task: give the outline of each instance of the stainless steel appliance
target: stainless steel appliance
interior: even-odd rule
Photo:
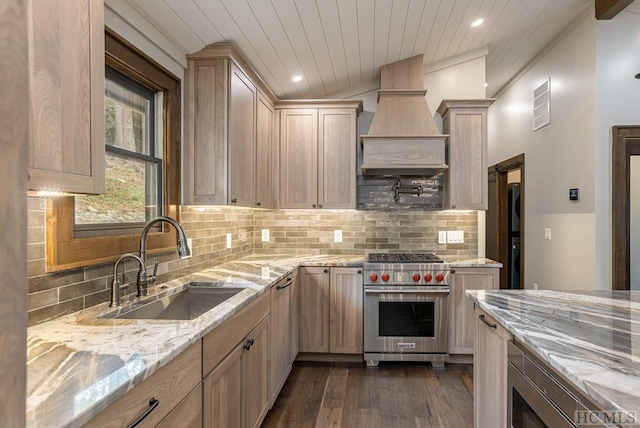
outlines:
[[[443,367],[448,358],[448,303],[450,270],[448,264],[432,254],[409,254],[369,253],[364,266],[364,358],[369,366],[377,366],[380,361],[431,361],[434,367]]]
[[[556,376],[520,343],[508,342],[508,356],[509,360],[507,378],[508,389],[507,406],[507,426],[515,428],[527,428],[546,427],[557,428],[583,426],[596,427],[607,427],[594,411],[595,407],[585,397],[563,380]]]

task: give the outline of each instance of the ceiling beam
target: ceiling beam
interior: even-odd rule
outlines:
[[[597,20],[608,20],[614,18],[617,14],[623,10],[635,0],[595,0],[595,15]]]

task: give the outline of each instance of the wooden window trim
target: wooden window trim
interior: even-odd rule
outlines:
[[[105,64],[156,91],[164,91],[164,135],[163,154],[165,166],[163,180],[164,192],[163,213],[179,221],[180,187],[180,109],[181,102],[180,80],[110,29],[105,27]],[[139,249],[139,234],[97,237],[78,239],[74,238],[74,197],[69,197],[50,198],[47,202],[47,271],[52,272],[115,261],[121,255],[127,252],[137,253]],[[164,227],[162,232],[150,233],[147,240],[149,254],[176,250],[176,231],[172,228]]]

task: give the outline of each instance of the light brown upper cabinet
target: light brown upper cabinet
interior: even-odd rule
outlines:
[[[447,143],[447,159],[448,169],[444,171],[444,188],[445,192],[443,208],[448,209],[475,210],[486,210],[488,201],[487,114],[488,107],[493,103],[494,99],[479,99],[477,100],[443,100],[437,111],[443,117],[443,134],[450,134]]]
[[[273,94],[235,49],[229,45],[211,45],[198,52],[188,56],[188,65],[185,75],[185,126],[184,203],[198,205],[233,205],[253,207],[275,207],[275,182],[277,150],[274,132]]]
[[[29,190],[40,191],[60,191],[82,194],[104,194],[104,156],[105,151],[104,124],[104,72],[105,62],[103,2],[99,0],[75,1],[48,0],[44,1],[31,0],[29,6],[30,97]]]
[[[290,101],[279,103],[276,107],[280,128],[280,163],[279,208],[309,208],[356,209],[356,117],[362,110],[362,102],[350,100],[327,100],[321,103],[307,103]]]

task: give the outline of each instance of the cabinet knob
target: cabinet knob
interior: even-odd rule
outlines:
[[[261,206],[261,202],[259,201],[255,204],[259,207]]]
[[[316,208],[316,204],[312,204],[312,208]]]
[[[323,206],[324,205],[320,204],[319,203],[318,208],[323,208]]]
[[[327,273],[330,271],[328,269],[324,269],[323,272],[323,273]]]
[[[455,269],[452,269],[450,270],[451,274],[455,274],[456,270],[455,272]]]
[[[232,198],[231,201],[231,203],[235,204],[236,202],[237,204],[237,199],[236,198]]]
[[[453,203],[451,206],[452,209],[455,209],[456,207],[455,203],[454,205]]]
[[[358,274],[362,274],[362,270],[358,270],[357,273]]]

